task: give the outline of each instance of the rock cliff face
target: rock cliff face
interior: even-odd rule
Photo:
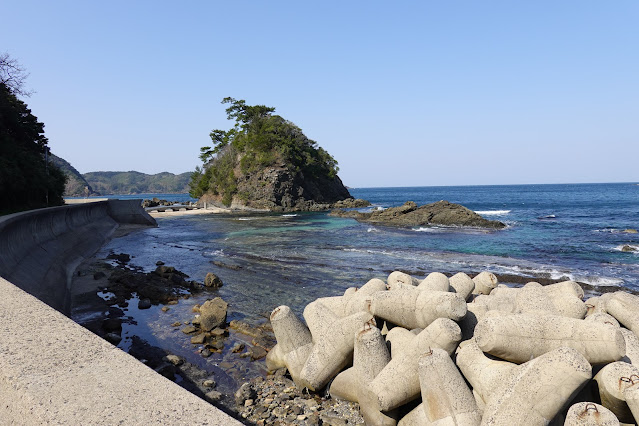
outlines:
[[[409,201],[401,206],[368,213],[362,213],[355,211],[334,210],[331,215],[343,217],[350,217],[362,222],[401,227],[409,227],[433,225],[474,227],[500,229],[506,226],[501,222],[488,220],[463,206],[442,200],[438,202],[418,207],[415,202]]]
[[[304,176],[303,172],[292,170],[292,168],[284,164],[280,164],[273,166],[267,167],[255,173],[237,176],[237,192],[233,197],[230,208],[276,211],[315,211],[331,209],[337,202],[346,202],[346,206],[352,205],[355,201],[338,176],[331,178],[324,176],[311,178]],[[209,193],[200,198],[200,202],[222,206],[222,196]],[[359,200],[358,205],[368,205],[363,200]]]

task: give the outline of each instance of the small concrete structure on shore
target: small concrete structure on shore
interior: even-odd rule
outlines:
[[[134,358],[62,315],[69,312],[71,276],[79,263],[99,249],[122,226],[156,226],[156,222],[140,206],[140,200],[105,200],[31,211],[0,217],[0,333],[0,424],[110,424],[181,424],[232,425],[240,423],[220,410],[148,368]]]

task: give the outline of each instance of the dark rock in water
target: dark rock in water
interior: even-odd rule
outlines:
[[[107,257],[107,259],[110,259],[115,260],[120,263],[126,263],[130,261],[130,255],[125,253],[115,254],[117,253],[110,253]]]
[[[198,335],[191,338],[191,343],[194,344],[203,344],[206,340],[206,334],[202,333],[200,334],[198,334]]]
[[[111,332],[115,332],[118,334],[120,334],[122,330],[122,320],[118,318],[108,318],[103,321],[102,327],[105,331],[109,333]]]
[[[637,248],[630,245],[624,245],[621,250],[621,251],[626,252],[634,252],[638,251]]]
[[[138,303],[138,309],[142,309],[141,310],[145,309],[149,309],[152,305],[150,300],[148,299],[141,299]]]
[[[267,355],[267,351],[263,348],[258,346],[254,346],[249,349],[251,358],[253,361],[258,360],[263,358]]]
[[[179,366],[183,364],[184,363],[184,359],[176,355],[170,354],[165,357],[164,358],[165,361],[169,362],[175,366]]]
[[[243,343],[237,343],[231,348],[231,352],[234,353],[238,353],[245,349],[245,344]]]
[[[242,269],[242,267],[238,265],[234,265],[228,264],[218,261],[212,261],[209,263],[211,263],[219,267],[234,270],[238,270]]]
[[[189,325],[182,329],[182,332],[185,334],[190,334],[195,332],[196,330],[197,332],[197,328],[191,325]]]
[[[162,266],[166,264],[162,261],[157,261],[156,264],[156,266]]]
[[[121,306],[129,299],[136,293],[141,300],[148,299],[152,305],[157,303],[169,304],[174,301],[183,294],[183,290],[189,289],[194,290],[195,288],[194,283],[186,281],[182,278],[187,276],[171,267],[172,272],[162,273],[153,272],[147,274],[139,272],[116,268],[111,274],[109,278],[109,285],[106,290],[115,294],[115,302]]]
[[[219,401],[222,397],[222,393],[221,393],[217,391],[211,391],[205,394],[206,399],[212,402],[214,402]]]
[[[216,275],[210,272],[206,275],[204,283],[206,287],[218,288],[222,286],[223,284],[220,278]]]
[[[122,338],[119,333],[110,332],[112,333],[107,333],[104,337],[104,339],[116,346],[121,342]]]
[[[99,271],[95,273],[94,274],[93,276],[94,280],[98,280],[102,279],[106,277],[106,274],[104,272],[100,271]]]
[[[501,222],[488,220],[461,205],[442,201],[418,207],[415,202],[409,201],[402,206],[365,213],[354,211],[335,210],[330,214],[333,216],[353,218],[361,222],[390,226],[403,227],[410,227],[434,225],[476,227],[494,229],[500,229],[506,226]]]
[[[218,297],[211,300],[207,300],[200,308],[200,328],[205,331],[210,331],[216,327],[226,323],[226,318],[228,305],[222,298]]]

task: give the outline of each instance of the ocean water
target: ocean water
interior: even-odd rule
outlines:
[[[125,252],[134,256],[132,263],[147,270],[153,269],[157,260],[165,261],[200,281],[209,270],[220,276],[225,284],[219,294],[232,299],[233,308],[238,317],[258,315],[284,303],[300,312],[306,304],[318,297],[341,294],[347,287],[360,286],[373,277],[384,277],[394,270],[403,270],[422,278],[432,271],[476,273],[485,270],[500,274],[534,278],[571,279],[595,286],[616,286],[639,290],[639,252],[622,252],[623,245],[639,248],[639,234],[623,231],[639,228],[639,185],[631,183],[607,184],[480,186],[396,188],[355,188],[350,190],[353,196],[370,200],[376,209],[400,205],[409,200],[422,204],[443,200],[462,204],[490,219],[500,220],[508,225],[506,229],[495,231],[463,228],[435,227],[396,229],[359,223],[352,219],[330,217],[327,213],[200,215],[158,218],[159,228],[142,231],[111,242],[103,251]],[[235,269],[213,265],[214,260]]]
[[[386,278],[392,270],[401,270],[422,278],[432,271],[474,274],[486,270],[507,278],[518,277],[524,282],[540,278],[577,280],[597,288],[627,288],[639,291],[639,252],[622,252],[624,244],[639,248],[639,234],[623,231],[639,228],[639,185],[613,184],[490,186],[400,188],[356,188],[350,190],[353,196],[370,200],[376,209],[400,205],[409,200],[422,204],[443,200],[462,204],[487,218],[499,220],[509,225],[504,230],[488,230],[448,227],[426,227],[410,229],[396,229],[359,223],[352,219],[330,217],[327,213],[267,214],[209,214],[159,217],[158,228],[145,229],[111,241],[97,254],[105,257],[110,252],[131,254],[131,265],[150,272],[160,260],[188,274],[192,279],[203,281],[207,271],[217,274],[225,284],[218,290],[206,290],[162,313],[159,306],[139,311],[135,302],[126,307],[121,348],[127,350],[135,334],[153,345],[180,356],[203,368],[215,371],[220,391],[231,394],[243,380],[264,372],[263,362],[238,362],[238,356],[227,351],[203,359],[186,336],[171,325],[174,321],[187,322],[193,318],[192,306],[219,295],[229,303],[228,321],[236,319],[259,324],[275,307],[286,304],[300,315],[305,305],[319,297],[341,295],[348,287],[361,286],[374,277]],[[165,194],[158,198],[179,201],[188,200],[188,195]],[[140,194],[135,198],[152,198],[155,194]]]

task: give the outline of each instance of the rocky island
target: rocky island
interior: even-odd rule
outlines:
[[[209,134],[214,145],[201,148],[200,158],[204,164],[193,173],[190,185],[190,194],[204,204],[241,209],[275,211],[318,211],[338,207],[361,207],[369,204],[363,200],[354,200],[338,176],[337,161],[314,141],[306,137],[300,128],[278,115],[274,115],[275,108],[260,105],[250,106],[243,100],[226,98],[221,102],[230,105],[226,110],[228,119],[236,122],[231,130],[214,130]]]
[[[410,227],[432,225],[476,227],[494,229],[503,229],[506,225],[499,221],[488,220],[469,209],[461,205],[442,200],[435,203],[419,206],[414,201],[408,201],[402,206],[368,212],[364,213],[352,210],[333,210],[330,215],[353,218],[361,222],[400,227]]]

